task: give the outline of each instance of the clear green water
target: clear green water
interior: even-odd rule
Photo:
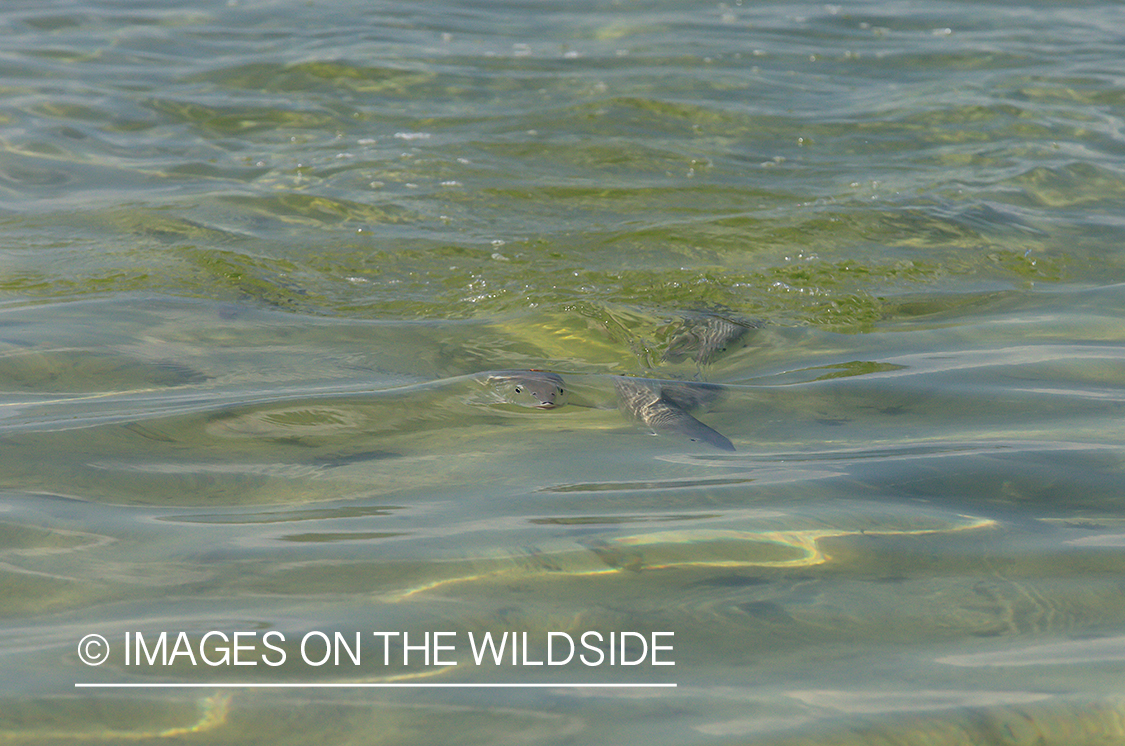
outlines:
[[[1103,744],[1125,739],[1125,427],[1125,97],[1119,4],[987,3],[396,2],[16,2],[0,9],[0,647],[0,743],[921,744]],[[613,374],[723,383],[726,396],[696,417],[734,442],[733,454],[639,426],[615,408]],[[628,632],[672,643],[671,665],[542,665],[550,633]],[[562,373],[575,402],[549,412],[497,402],[477,373],[532,368]],[[685,317],[715,312],[755,327],[712,362],[668,361]],[[254,665],[126,662],[126,634],[219,659],[214,632],[245,633]],[[362,660],[312,666],[301,659],[300,639],[312,631],[361,638]],[[376,631],[450,635],[454,651],[384,655]],[[474,662],[468,640],[486,634],[528,637],[527,659]],[[238,688],[230,684],[555,684],[538,688]],[[84,666],[78,641],[95,632],[110,643],[108,662]],[[76,689],[75,683],[196,684],[197,688]],[[572,688],[574,684],[677,683],[677,688]]]

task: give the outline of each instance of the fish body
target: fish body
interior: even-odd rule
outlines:
[[[484,382],[502,402],[543,409],[552,409],[566,404],[569,399],[569,393],[561,376],[547,371],[527,370],[529,371],[498,371],[487,374]]]
[[[703,399],[696,393],[696,389],[706,392],[714,398],[718,396],[718,387],[689,385],[679,382],[664,383],[655,381],[645,381],[624,377],[615,377],[614,381],[621,408],[655,432],[678,434],[699,442],[704,442],[725,451],[735,451],[734,446],[729,439],[692,416],[687,410],[704,403]]]
[[[614,376],[613,380],[619,408],[657,433],[677,434],[698,442],[704,442],[722,450],[735,451],[730,440],[691,415],[689,411],[712,404],[721,396],[722,388],[716,385],[678,381],[653,381]],[[570,401],[570,392],[564,379],[558,374],[546,371],[529,370],[525,371],[499,371],[486,374],[483,381],[497,400],[504,403],[543,409],[553,409],[564,405]]]

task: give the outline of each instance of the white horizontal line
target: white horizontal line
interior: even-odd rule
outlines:
[[[333,682],[321,683],[262,683],[240,682],[235,683],[217,682],[201,683],[137,682],[90,683],[78,682],[73,685],[77,688],[288,688],[676,688],[678,683],[476,683],[368,682],[344,683]]]

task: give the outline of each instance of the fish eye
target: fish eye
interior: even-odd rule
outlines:
[[[514,389],[517,394],[522,393],[522,387],[518,385]]]

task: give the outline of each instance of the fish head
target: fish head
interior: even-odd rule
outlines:
[[[562,378],[556,374],[545,371],[531,370],[499,374],[489,375],[488,383],[503,402],[541,409],[552,409],[566,404],[569,398],[569,393]]]

